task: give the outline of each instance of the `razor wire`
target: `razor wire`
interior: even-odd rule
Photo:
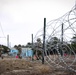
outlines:
[[[61,17],[57,19],[50,21],[46,24],[46,40],[45,38],[46,42],[46,47],[45,54],[44,58],[45,60],[50,66],[57,67],[70,70],[76,72],[76,52],[73,50],[76,50],[72,45],[71,47],[71,42],[75,41],[76,43],[75,39],[76,40],[76,38],[74,39],[72,39],[75,34],[76,36],[76,6],[74,6],[71,10]],[[44,28],[40,29],[37,33],[34,38],[34,42],[38,39],[36,38],[40,38],[42,42],[43,40],[43,29]],[[47,42],[49,42],[50,40],[50,45],[49,43],[50,47],[50,51],[53,53],[51,55],[50,53],[47,49]],[[55,40],[54,41],[54,37],[57,37],[58,39],[57,41],[56,39],[56,44],[52,44]],[[62,33],[62,28],[61,30],[62,25],[63,23],[63,36]],[[63,37],[63,44],[61,41]],[[54,49],[56,51],[56,55],[54,51]],[[48,51],[48,55],[47,53]]]

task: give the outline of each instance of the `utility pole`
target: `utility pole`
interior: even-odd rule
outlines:
[[[7,35],[7,45],[9,48],[9,35]]]
[[[32,51],[33,49],[33,33],[32,35]],[[33,59],[33,52],[32,54],[32,61]]]
[[[33,33],[32,35],[32,49],[33,47]]]
[[[63,45],[63,26],[64,24],[62,22],[61,31],[61,42]]]
[[[76,0],[75,1],[75,11],[76,9]]]
[[[42,64],[44,64],[44,58],[45,46],[45,42],[46,30],[46,18],[44,18],[44,24],[43,35],[43,46],[42,57]]]
[[[62,48],[63,42],[63,38],[64,32],[63,27],[64,29],[64,24],[62,22],[61,29],[61,48],[64,49]],[[60,50],[61,55],[63,55],[63,52]]]

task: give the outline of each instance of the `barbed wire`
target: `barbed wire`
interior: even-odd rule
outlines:
[[[50,21],[46,24],[46,39],[44,40],[49,41],[49,39],[52,43],[52,39],[50,38],[57,37],[59,40],[60,38],[60,41],[53,45],[51,43],[50,45],[54,47],[57,53],[56,55],[53,50],[54,49],[50,49],[53,54],[51,56],[50,51],[48,56],[47,52],[47,48],[45,51],[45,57],[44,55],[45,61],[46,61],[48,65],[55,67],[57,67],[70,70],[76,72],[76,52],[73,50],[76,50],[76,48],[71,45],[71,41],[73,37],[76,33],[76,6],[74,6],[71,10],[62,16],[57,19]],[[36,39],[40,37],[42,41],[43,39],[43,29],[40,29],[37,33],[34,39],[34,43],[36,40]],[[62,31],[61,27],[63,23],[63,36],[62,35]],[[61,43],[62,37],[63,37],[63,43]]]

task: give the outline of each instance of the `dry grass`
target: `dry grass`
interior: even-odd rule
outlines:
[[[35,63],[37,62],[32,62],[21,59],[9,59],[11,60],[7,59],[2,59],[4,60],[0,60],[0,75],[1,73],[12,72],[16,70],[17,71],[18,70],[22,70],[29,71],[34,74],[34,73],[37,74],[35,73],[39,74],[42,73],[40,74],[44,73],[48,73],[50,69],[50,67],[46,65],[43,65],[39,62]]]
[[[36,68],[38,72],[43,73],[49,73],[50,71],[50,67],[45,65],[37,65],[36,67],[35,65],[35,70]]]
[[[0,60],[0,75],[70,75],[71,74],[72,75],[76,75],[76,73],[72,73],[68,71],[69,72],[66,72],[60,69],[61,70],[57,69],[56,70],[48,65],[44,64],[43,66],[42,63],[38,61],[32,61],[34,62],[27,61],[24,59],[11,59],[7,58],[7,59]],[[64,74],[62,74],[62,73],[63,73]]]

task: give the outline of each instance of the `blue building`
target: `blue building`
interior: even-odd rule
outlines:
[[[18,50],[14,48],[11,48],[10,52],[9,53],[10,56],[16,56],[18,54]]]
[[[21,54],[22,58],[27,57],[32,57],[33,55],[33,50],[32,52],[31,48],[22,48],[21,52],[22,50]],[[10,56],[16,56],[18,54],[18,50],[14,48],[12,48],[9,53]]]
[[[22,48],[22,51],[21,56],[24,57],[32,57],[33,55],[33,50],[32,52],[31,48]]]

